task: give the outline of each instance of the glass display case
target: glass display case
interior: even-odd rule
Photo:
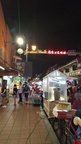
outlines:
[[[44,109],[46,112],[49,117],[50,113],[51,113],[52,116],[52,110],[55,104],[59,101],[66,101],[67,103],[67,81],[66,83],[67,76],[60,72],[61,71],[56,70],[54,71],[50,73],[46,76],[43,78],[43,91],[44,105]]]

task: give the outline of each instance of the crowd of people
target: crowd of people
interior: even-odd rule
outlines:
[[[18,103],[22,104],[24,98],[24,102],[27,103],[28,103],[28,97],[32,98],[30,97],[34,96],[32,95],[39,94],[39,92],[37,88],[37,86],[34,86],[30,84],[27,82],[21,83],[23,82],[19,82],[19,83],[18,87],[16,84],[14,84],[12,92],[12,94],[14,106],[16,106],[18,100]],[[4,85],[4,87],[2,87],[1,95],[2,99],[2,105],[5,105],[7,97],[7,95],[10,95],[7,93],[7,89]]]
[[[13,95],[12,93],[14,100],[14,105],[16,105],[17,101],[16,103],[17,96],[19,99],[18,103],[22,103],[23,99],[23,95],[24,95],[25,101],[25,103],[28,103],[28,96],[30,96],[35,93],[35,90],[34,92],[32,88],[26,81],[23,85],[20,81],[18,89],[16,84],[14,84],[13,91]]]

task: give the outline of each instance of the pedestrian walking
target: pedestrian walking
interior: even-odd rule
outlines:
[[[22,93],[23,89],[21,81],[19,84],[18,94],[19,96],[19,103],[22,103]]]
[[[2,87],[2,93],[1,91],[2,101],[2,105],[5,106],[7,102],[6,103],[7,91],[6,86],[4,87]]]
[[[27,83],[26,81],[23,88],[23,92],[25,97],[26,104],[28,101],[28,96],[30,92],[30,88],[28,84]]]
[[[16,106],[17,93],[18,90],[16,84],[14,84],[13,91],[14,104]]]

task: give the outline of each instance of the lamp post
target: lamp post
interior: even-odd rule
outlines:
[[[28,42],[26,45],[26,63],[28,59]]]
[[[17,37],[16,41],[18,45],[22,46],[24,43],[24,39],[21,37]]]
[[[29,46],[27,42],[26,47],[26,63],[28,60],[28,54]],[[32,46],[32,51],[36,51],[36,45],[32,45],[31,48]]]
[[[22,38],[24,37],[17,37],[16,41],[17,43],[21,48],[20,48],[16,51],[20,54],[24,54],[26,59],[25,58],[25,63],[24,67],[25,65],[24,70],[24,76],[27,80],[27,78],[32,76],[32,62],[28,62],[28,58],[29,48],[30,48],[29,45],[29,41],[24,41],[26,40]],[[36,46],[34,45],[31,46],[33,52],[34,51],[36,50]],[[25,50],[23,50],[21,46],[23,46],[24,43],[25,45]]]
[[[36,45],[32,45],[32,50],[35,51],[36,49]]]
[[[16,42],[20,47],[19,49],[18,47],[17,53],[21,55],[21,53],[22,55],[24,51],[23,50],[21,47],[24,43],[24,39],[22,37],[18,37],[16,38]]]
[[[21,46],[24,44],[24,41],[22,37],[18,37],[17,39],[17,43],[20,47]],[[25,54],[26,52],[26,63],[28,59],[28,50],[29,46],[28,48],[28,43],[26,43]],[[24,52],[25,51],[21,48],[18,48],[17,52],[20,54],[23,54]]]
[[[23,38],[24,37],[17,37],[16,41],[19,46],[22,46],[25,42]],[[25,50],[26,58],[26,63],[28,60],[28,54],[29,46],[27,41]],[[22,48],[20,48],[16,51],[20,54],[23,54],[24,52]],[[35,51],[36,49],[36,45],[32,45],[32,50]]]

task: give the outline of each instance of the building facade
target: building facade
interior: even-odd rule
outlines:
[[[14,62],[14,58],[13,58],[16,53],[16,47],[13,43],[13,38],[12,34],[9,29],[8,25],[6,24],[3,8],[1,2],[0,3],[0,76],[3,75],[7,74],[13,71],[13,72],[17,72],[15,70],[16,66]]]
[[[78,57],[72,61],[65,65],[59,68],[59,70],[65,74],[66,75],[72,77],[76,77],[80,79],[81,79],[81,56]]]

